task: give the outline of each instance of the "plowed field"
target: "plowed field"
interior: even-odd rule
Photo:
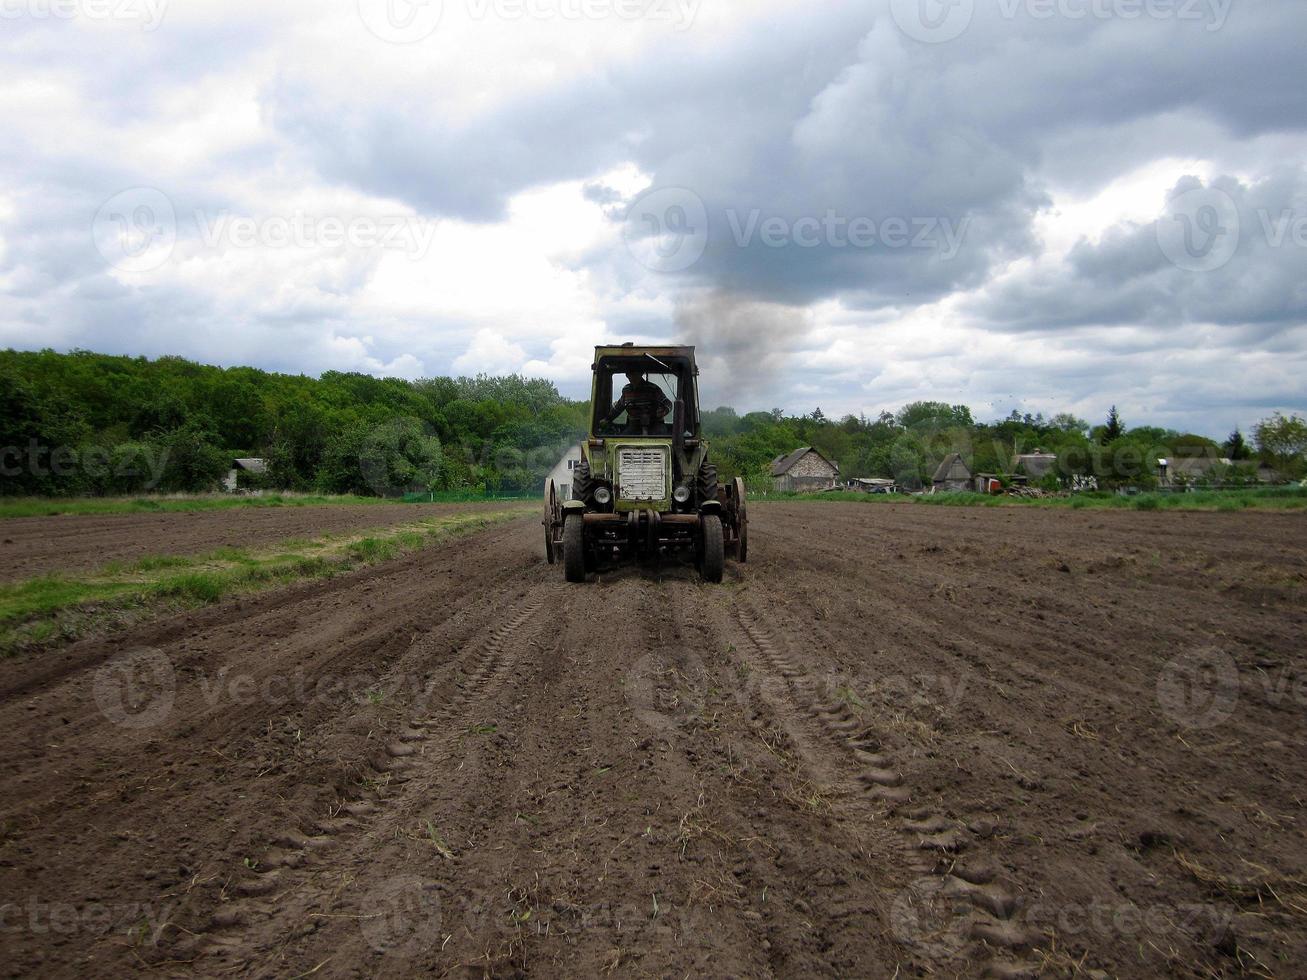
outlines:
[[[824,504],[755,504],[748,565],[729,564],[723,586],[701,586],[690,568],[625,569],[574,587],[542,559],[542,529],[528,518],[336,578],[206,608],[1,665],[0,961],[13,976],[479,976],[911,976],[1022,972],[1052,976],[1301,976],[1307,957],[1307,744],[1307,519],[1279,513],[1149,513]],[[167,515],[180,541],[193,529],[232,515]]]

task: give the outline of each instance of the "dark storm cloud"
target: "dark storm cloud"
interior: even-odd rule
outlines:
[[[1037,250],[1029,222],[1048,201],[1041,169],[1044,144],[1172,115],[1200,118],[1237,138],[1304,125],[1307,88],[1298,52],[1302,13],[1288,5],[1204,5],[1203,20],[1036,17],[1019,4],[980,4],[969,30],[946,44],[923,44],[903,35],[880,5],[777,15],[705,55],[688,36],[670,38],[637,62],[545,90],[528,87],[493,111],[457,128],[433,122],[422,109],[422,94],[386,106],[326,103],[290,78],[273,97],[276,123],[311,153],[323,173],[373,192],[399,195],[423,210],[477,220],[497,220],[511,194],[537,184],[586,176],[633,159],[659,186],[688,188],[702,200],[710,223],[706,252],[682,277],[690,284],[791,304],[835,297],[862,308],[924,302],[982,283],[996,263]],[[818,244],[776,246],[739,234],[753,216],[794,224],[830,215],[838,221],[947,222],[966,231],[961,250],[944,258],[940,247],[851,246],[823,235]],[[1106,184],[1122,165],[1105,147],[1096,174],[1080,182]]]
[[[1228,326],[1263,325],[1263,341],[1280,328],[1307,323],[1307,173],[1300,168],[1278,167],[1274,173],[1250,185],[1226,176],[1207,185],[1192,176],[1179,181],[1171,193],[1172,200],[1187,193],[1213,193],[1238,216],[1223,233],[1237,236],[1237,245],[1226,259],[1214,255],[1211,268],[1183,268],[1167,255],[1158,232],[1169,216],[1144,224],[1128,223],[1109,230],[1099,242],[1080,241],[1071,249],[1064,263],[1007,281],[971,305],[971,312],[1000,328],[1021,330],[1083,325],[1174,326],[1189,323],[1209,323]]]

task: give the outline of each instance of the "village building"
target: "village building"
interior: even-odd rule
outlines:
[[[901,491],[895,480],[883,478],[853,478],[848,481],[848,489],[859,492],[872,493],[897,493]]]
[[[933,477],[932,483],[934,491],[966,491],[972,487],[972,474],[959,452],[954,452],[945,457],[938,466]]]
[[[787,455],[779,456],[772,462],[770,471],[775,491],[802,493],[834,489],[839,476],[838,464],[829,460],[812,446],[799,448]]]
[[[1157,482],[1160,488],[1179,489],[1200,486],[1221,486],[1234,474],[1234,465],[1231,459],[1208,456],[1190,457],[1180,457],[1158,458]]]
[[[988,473],[975,473],[973,486],[976,492],[987,494],[997,494],[1009,487],[1018,486],[1016,487],[1028,486],[1029,478],[1023,475]]]
[[[267,474],[267,465],[265,460],[261,458],[235,458],[222,482],[223,489],[228,492],[236,492],[241,489],[240,482],[241,474],[260,475]]]
[[[581,447],[579,443],[569,448],[551,471],[548,478],[554,481],[559,501],[571,500],[572,473],[576,466],[581,460]]]
[[[1028,477],[1031,482],[1039,482],[1046,476],[1050,474],[1056,475],[1057,455],[1052,453],[1048,453],[1041,449],[1037,448],[1030,453],[1021,453],[1014,456],[1012,463],[1012,469],[1014,474]]]

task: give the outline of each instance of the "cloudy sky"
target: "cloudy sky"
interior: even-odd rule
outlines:
[[[1127,420],[1222,435],[1276,410],[1307,410],[1307,4],[1294,0],[340,0],[0,0],[0,345],[162,355],[312,374],[335,369],[405,376],[516,371],[553,378],[570,395],[588,390],[589,349],[601,341],[687,340],[701,345],[706,402],[869,415],[920,397],[970,404],[979,417],[1065,409],[1098,421],[1113,401]]]

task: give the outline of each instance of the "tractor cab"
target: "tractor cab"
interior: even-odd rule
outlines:
[[[679,422],[681,439],[693,438],[698,429],[697,372],[692,347],[666,349],[661,357],[646,348],[637,356],[620,349],[621,353],[597,354],[594,368],[590,438],[639,437],[673,438]]]

